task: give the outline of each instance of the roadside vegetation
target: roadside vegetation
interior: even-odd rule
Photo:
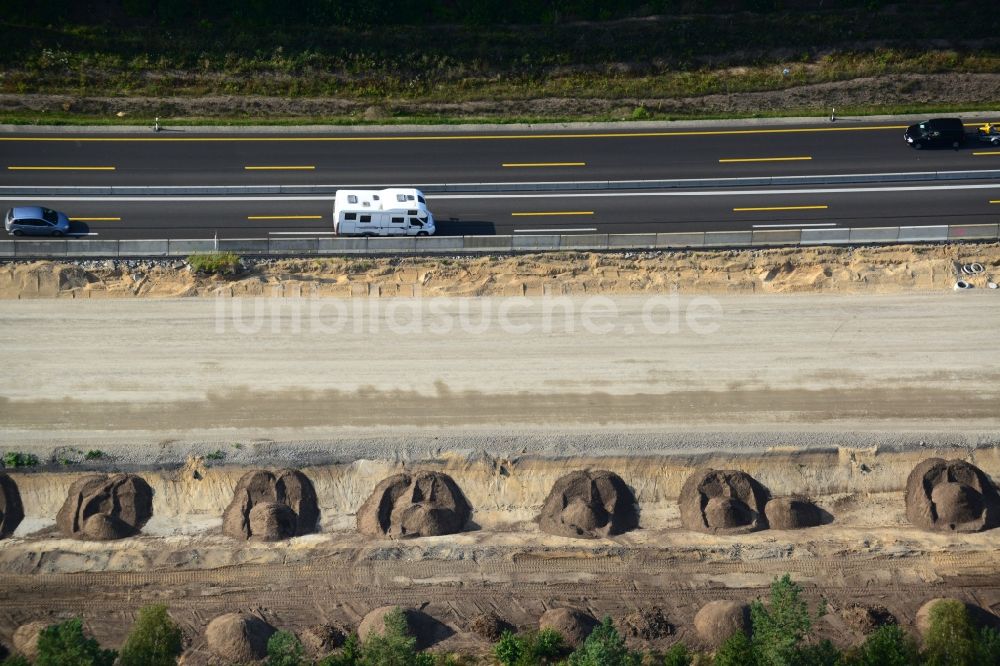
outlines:
[[[225,253],[218,252],[214,253],[193,254],[188,257],[187,261],[192,271],[196,273],[222,275],[235,275],[241,269],[240,257],[234,253]],[[221,451],[219,457],[222,457]]]
[[[627,1],[613,4],[565,0],[543,3],[483,1],[466,3],[423,0],[344,3],[316,0],[289,5],[265,0],[232,8],[225,1],[208,5],[171,0],[112,0],[92,14],[61,0],[19,6],[0,19],[9,43],[0,55],[0,94],[64,96],[35,104],[10,99],[0,107],[4,119],[22,122],[63,122],[98,118],[108,122],[141,122],[162,115],[176,124],[211,116],[232,121],[336,122],[455,122],[460,120],[591,119],[639,120],[714,114],[711,108],[677,107],[671,99],[771,91],[870,77],[899,77],[897,99],[858,102],[853,110],[913,110],[925,107],[920,80],[905,75],[1000,73],[1000,32],[996,15],[971,2],[898,4],[880,0],[811,3],[753,0],[712,3],[689,0]],[[805,99],[794,109],[759,109],[751,115],[829,111],[825,101]],[[229,97],[280,98],[281,103],[241,105]],[[957,91],[955,100],[935,100],[936,106],[974,106]],[[222,100],[189,105],[184,100],[213,97]],[[535,102],[528,108],[509,107],[504,101]],[[546,108],[538,100],[561,100]]]
[[[630,650],[610,618],[605,618],[576,650],[568,647],[559,633],[548,629],[518,633],[505,631],[491,649],[491,656],[482,658],[419,651],[416,639],[408,633],[404,612],[398,608],[384,617],[385,633],[373,632],[362,642],[353,634],[336,651],[317,660],[308,657],[302,644],[292,631],[276,631],[267,642],[267,666],[459,666],[475,664],[510,666],[638,666],[642,665],[673,666],[988,666],[1000,663],[1000,631],[993,627],[977,626],[965,605],[956,601],[941,601],[932,608],[929,627],[921,647],[905,629],[891,623],[871,632],[863,643],[845,651],[815,636],[816,621],[825,614],[825,603],[811,611],[802,597],[802,588],[787,575],[772,582],[769,598],[751,604],[752,635],[736,632],[714,654],[694,651],[679,642],[663,653],[644,653]],[[143,607],[120,652],[104,649],[84,631],[81,620],[74,619],[50,626],[40,633],[37,666],[83,666],[122,665],[164,666],[177,663],[183,647],[182,632],[162,604]],[[7,658],[0,666],[25,666],[31,663],[18,654]]]

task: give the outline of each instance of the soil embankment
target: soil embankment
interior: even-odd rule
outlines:
[[[950,290],[960,278],[980,288],[1000,281],[1000,244],[956,244],[940,245],[787,248],[763,250],[643,252],[614,254],[560,253],[478,257],[358,258],[247,260],[248,270],[232,279],[192,274],[182,260],[128,260],[10,263],[0,266],[0,299],[179,297],[197,296],[270,297],[520,296],[655,293],[670,291],[695,294],[756,293],[894,293]],[[979,263],[983,270],[974,276],[961,273],[962,265]]]

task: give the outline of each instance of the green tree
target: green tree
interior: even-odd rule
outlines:
[[[947,600],[936,603],[931,609],[929,629],[924,642],[923,660],[926,666],[975,666],[1000,663],[1000,634],[994,629],[987,628],[977,629],[965,604],[956,600]]]
[[[531,632],[521,635],[516,635],[509,631],[504,631],[499,642],[494,646],[494,655],[503,666],[536,666],[555,663],[566,650],[564,640],[559,633],[551,629],[543,629],[537,632]]]
[[[23,655],[15,654],[8,657],[2,662],[0,662],[0,666],[31,666],[31,663]]]
[[[583,644],[569,656],[569,666],[639,666],[641,662],[641,656],[627,650],[624,640],[613,625],[611,618],[606,616],[600,625],[594,628]]]
[[[818,643],[799,647],[796,651],[790,663],[796,666],[840,666],[843,662],[843,656],[840,650],[835,647],[829,640],[823,640]]]
[[[714,656],[714,666],[758,666],[753,651],[753,645],[749,637],[742,631],[737,631],[722,643]]]
[[[980,661],[984,664],[1000,664],[1000,631],[991,627],[983,627],[980,632],[980,638],[978,644],[980,655]]]
[[[156,604],[142,607],[121,650],[118,666],[174,666],[182,650],[182,633],[180,627],[170,618],[165,605]]]
[[[691,666],[694,660],[694,656],[683,643],[676,643],[663,654],[663,666]]]
[[[305,666],[304,649],[301,642],[291,631],[278,631],[270,636],[267,646],[267,666]]]
[[[791,666],[795,664],[800,645],[810,632],[812,623],[806,602],[801,597],[801,587],[792,581],[786,573],[783,577],[772,582],[770,590],[770,603],[766,606],[758,600],[751,604],[751,621],[753,629],[752,643],[755,662],[761,666]]]
[[[925,638],[924,661],[928,666],[975,666],[977,653],[976,642],[978,637],[965,604],[956,600],[945,600],[937,603],[931,608],[929,630]]]
[[[359,664],[363,666],[433,666],[433,656],[418,652],[416,648],[416,639],[409,635],[406,617],[401,609],[397,607],[388,613],[384,619],[384,633],[372,632],[363,643]]]
[[[346,640],[344,644],[336,653],[326,656],[317,663],[317,666],[358,666],[361,662],[361,654],[359,641],[356,634],[351,634]]]
[[[865,641],[861,645],[851,652],[846,661],[851,666],[909,666],[918,663],[918,652],[916,644],[912,637],[897,625],[887,625],[879,628],[866,637]]]
[[[101,649],[97,641],[84,635],[82,621],[78,618],[45,628],[39,635],[37,666],[112,666],[117,656],[116,651]]]

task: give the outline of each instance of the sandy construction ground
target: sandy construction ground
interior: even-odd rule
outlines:
[[[491,432],[616,431],[642,429],[664,432],[814,431],[852,433],[858,430],[996,432],[1000,423],[1000,354],[995,343],[1000,324],[1000,293],[984,291],[884,296],[809,295],[684,297],[679,295],[449,299],[222,299],[66,301],[40,300],[0,303],[5,338],[0,363],[11,380],[0,386],[0,442],[7,448],[71,444],[91,449],[127,443],[122,462],[150,460],[143,448],[167,441],[326,441],[350,436],[378,437],[419,430],[429,437],[468,432],[467,448],[487,448]],[[383,455],[394,449],[369,451],[361,446],[353,456]]]
[[[1000,261],[991,246],[954,246],[891,254],[685,253],[686,269],[672,278],[664,255],[575,258],[454,260],[423,272],[410,264],[275,262],[232,281],[204,278],[164,265],[8,265],[0,269],[3,383],[0,387],[0,451],[35,452],[43,464],[30,470],[7,470],[19,485],[27,516],[13,538],[0,541],[0,643],[25,621],[82,615],[100,641],[117,646],[139,607],[156,599],[168,604],[191,638],[190,664],[208,658],[201,633],[212,616],[237,609],[253,609],[281,628],[298,630],[323,621],[354,627],[366,610],[389,603],[423,608],[442,624],[438,649],[481,653],[489,647],[468,629],[474,615],[492,609],[520,627],[531,627],[545,608],[568,605],[619,618],[639,608],[660,607],[675,630],[650,644],[660,648],[679,638],[698,647],[692,616],[706,600],[760,597],[773,577],[789,571],[812,600],[831,603],[818,632],[842,645],[862,638],[839,612],[854,602],[884,605],[907,627],[928,597],[957,596],[1000,616],[1000,570],[995,531],[966,535],[921,533],[906,521],[903,494],[906,476],[920,460],[935,456],[966,459],[1000,479],[1000,291],[983,288]],[[805,530],[715,538],[681,528],[676,500],[684,479],[698,466],[744,469],[777,495],[808,493],[833,522]],[[473,529],[460,535],[403,541],[367,540],[354,530],[357,509],[381,478],[414,468],[444,471],[455,479],[474,508]],[[220,534],[221,514],[246,469],[279,466],[300,467],[314,482],[322,514],[319,533],[274,544],[236,542]],[[600,468],[621,474],[641,506],[640,529],[614,538],[583,541],[541,534],[534,519],[554,481],[571,470]],[[141,536],[112,543],[79,542],[58,535],[53,520],[72,482],[87,471],[137,470],[154,489],[154,514]],[[983,262],[975,290],[953,291],[957,263]]]

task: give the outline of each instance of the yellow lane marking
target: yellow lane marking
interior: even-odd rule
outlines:
[[[585,215],[593,215],[594,211],[565,211],[561,212],[516,212],[510,214],[513,216],[562,216]]]
[[[795,206],[773,207],[751,207],[733,208],[733,212],[762,211],[778,211],[801,210],[818,210],[827,209],[828,205],[812,205],[808,206]]]
[[[244,170],[315,170],[316,166],[245,166]]]
[[[587,164],[584,162],[552,162],[548,163],[502,163],[501,166],[506,168],[523,167],[581,167]]]
[[[286,220],[323,219],[323,215],[288,215],[284,216],[248,216],[247,220]]]
[[[976,156],[989,155],[1000,155],[1000,151],[979,151],[977,152],[973,152],[972,154]]]
[[[732,163],[755,162],[768,162],[791,161],[807,161],[812,160],[812,156],[800,156],[798,157],[780,157],[758,158],[727,158],[719,159],[719,163]]]
[[[69,220],[72,221],[119,221],[122,219],[119,217],[70,217]]]
[[[25,137],[2,136],[0,141],[32,141],[63,142],[92,141],[121,142],[233,142],[241,141],[254,142],[302,142],[317,141],[331,142],[416,141],[493,140],[526,139],[630,138],[772,134],[869,131],[907,129],[902,125],[851,127],[785,128],[735,130],[704,130],[645,132],[503,135],[429,135],[393,136],[288,137],[259,136],[247,137]]]
[[[59,171],[72,170],[95,171],[113,171],[117,169],[113,166],[8,166],[6,169],[14,171],[33,171],[54,170]]]

